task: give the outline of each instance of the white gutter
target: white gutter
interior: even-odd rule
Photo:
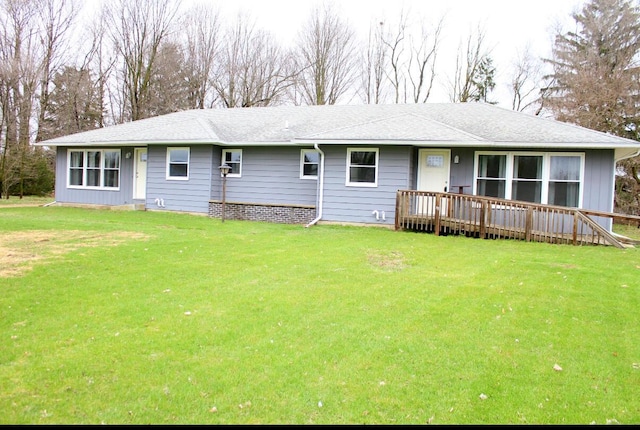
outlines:
[[[307,228],[317,223],[322,217],[323,200],[324,188],[324,163],[325,155],[323,151],[319,148],[318,143],[314,143],[314,147],[320,154],[319,178],[319,187],[318,208],[317,217],[306,225],[305,228]]]
[[[616,153],[614,153],[615,160],[613,161],[617,162],[630,158],[632,158],[640,155],[640,149],[639,149],[634,152],[624,155],[619,155]]]

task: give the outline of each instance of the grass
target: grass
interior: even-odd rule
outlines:
[[[640,240],[640,229],[639,224],[614,224],[613,229],[614,232],[635,240]]]
[[[298,226],[220,220],[168,213],[105,211],[61,207],[0,209],[0,253],[8,256],[0,280],[0,424],[236,424],[265,423],[326,424],[533,424],[640,423],[640,313],[640,251],[607,247],[583,247],[445,237],[373,228],[318,225],[308,229]]]
[[[44,205],[55,201],[55,198],[50,196],[24,196],[22,199],[18,196],[11,196],[8,200],[6,197],[0,198],[0,207],[5,206],[21,205],[23,206],[40,205]]]

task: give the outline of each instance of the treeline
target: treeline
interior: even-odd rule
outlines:
[[[404,11],[384,22],[373,22],[364,41],[339,13],[339,4],[319,3],[300,24],[296,39],[285,47],[270,33],[258,27],[250,15],[240,13],[232,20],[224,20],[219,10],[210,2],[182,4],[177,0],[110,0],[91,12],[82,0],[0,0],[0,196],[49,192],[53,187],[53,157],[47,151],[31,146],[33,142],[82,131],[188,109],[230,108],[290,104],[389,103],[425,103],[432,97],[437,75],[445,75],[450,102],[492,102],[496,71],[483,28],[462,37],[454,64],[441,66],[440,48],[445,17],[429,22]],[[514,54],[514,67],[510,71],[511,109],[551,115],[561,120],[636,139],[638,78],[633,72],[640,47],[637,39],[640,20],[636,3],[626,0],[591,0],[573,18],[576,24],[572,32],[557,31],[552,58],[536,58],[526,50]],[[633,211],[640,207],[636,159],[624,162],[617,200],[620,210]]]

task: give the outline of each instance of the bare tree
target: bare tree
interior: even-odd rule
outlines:
[[[510,81],[511,103],[511,109],[517,111],[522,111],[533,110],[539,115],[543,104],[543,89],[547,86],[542,84],[543,75],[542,70],[542,62],[530,54],[530,45],[526,45],[524,49],[516,53],[516,59],[513,65],[512,75]]]
[[[356,38],[353,29],[344,21],[338,15],[330,5],[326,5],[316,8],[299,34],[295,58],[296,67],[300,72],[296,87],[304,103],[314,105],[336,104],[348,91],[354,82],[359,61],[356,48]]]
[[[404,42],[406,38],[406,33],[407,23],[403,13],[401,13],[400,20],[398,24],[398,28],[394,35],[386,34],[383,38],[383,42],[389,51],[389,58],[391,69],[388,75],[395,92],[395,103],[406,102],[406,97],[401,99],[402,94],[406,95],[404,84],[404,75],[401,69],[402,68],[401,61],[405,49]]]
[[[362,97],[365,104],[378,104],[383,102],[385,98],[385,94],[386,70],[388,59],[386,47],[383,40],[383,30],[384,22],[379,22],[375,26],[370,26],[368,40],[367,50],[364,64],[361,85]]]
[[[107,6],[105,18],[110,36],[116,50],[120,56],[123,63],[121,84],[123,93],[123,98],[126,102],[123,120],[137,120],[149,116],[149,101],[150,87],[158,53],[161,45],[169,36],[179,8],[179,0],[115,0]]]
[[[4,194],[7,199],[12,186],[19,185],[21,198],[24,182],[29,175],[28,153],[31,149],[31,124],[39,77],[40,66],[39,33],[36,17],[39,4],[34,0],[5,0],[0,5],[0,56],[2,88],[1,102],[2,106],[2,152],[0,156],[0,180],[1,184],[0,195]]]
[[[211,91],[213,77],[214,65],[218,54],[220,42],[220,30],[221,22],[218,10],[204,4],[193,6],[185,16],[183,27],[185,35],[185,61],[190,69],[189,83],[190,87],[191,107],[201,109],[212,107],[216,100],[215,92]]]
[[[116,118],[113,114],[113,104],[105,102],[108,97],[110,101],[113,90],[109,85],[115,66],[117,60],[115,55],[108,48],[107,32],[104,16],[106,9],[101,9],[94,17],[94,19],[87,28],[88,34],[86,38],[89,42],[89,46],[79,67],[80,71],[88,70],[96,87],[97,85],[96,93],[99,98],[98,105],[100,106],[101,114],[99,121],[99,127],[104,127],[107,122],[107,114],[111,124],[117,123]],[[122,118],[122,112],[116,116]]]
[[[67,49],[67,35],[71,30],[78,13],[78,8],[74,0],[40,0],[38,11],[38,19],[42,27],[40,39],[43,46],[39,103],[39,123],[43,121],[49,99],[50,85],[54,75],[60,68],[65,59],[63,50]],[[35,141],[43,140],[40,134],[40,127],[39,126]]]
[[[396,32],[386,31],[383,37],[383,42],[386,47],[389,64],[389,68],[385,73],[395,92],[394,99],[395,103],[424,103],[428,101],[435,82],[437,57],[444,20],[444,15],[432,28],[428,28],[423,22],[419,33],[412,32],[407,13],[403,10],[400,14]]]
[[[256,30],[251,18],[241,12],[238,16],[234,26],[229,28],[223,43],[219,58],[218,67],[213,84],[221,105],[228,108],[241,107],[264,106],[277,104],[283,96],[288,86],[292,85],[292,74],[288,55],[281,50],[272,35],[262,30]]]
[[[488,93],[492,88],[491,83],[496,69],[492,68],[489,52],[485,47],[485,31],[479,27],[476,32],[471,32],[467,38],[464,50],[460,45],[456,59],[456,66],[454,76],[454,80],[451,85],[450,101],[455,102],[486,101]]]
[[[415,103],[426,103],[431,93],[436,75],[435,70],[437,55],[444,18],[441,18],[432,32],[423,26],[420,39],[417,43],[412,43],[411,55],[407,69],[412,91],[412,101]]]

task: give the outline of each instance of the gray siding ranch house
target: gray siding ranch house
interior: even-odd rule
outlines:
[[[57,148],[55,198],[57,204],[127,206],[140,209],[199,213],[220,218],[224,179],[226,218],[256,220],[311,225],[317,222],[355,223],[393,226],[397,215],[399,189],[502,199],[609,212],[613,210],[616,161],[640,154],[640,143],[573,125],[480,103],[290,106],[183,111],[52,139],[38,144]],[[219,167],[225,163],[231,168],[224,178]]]

